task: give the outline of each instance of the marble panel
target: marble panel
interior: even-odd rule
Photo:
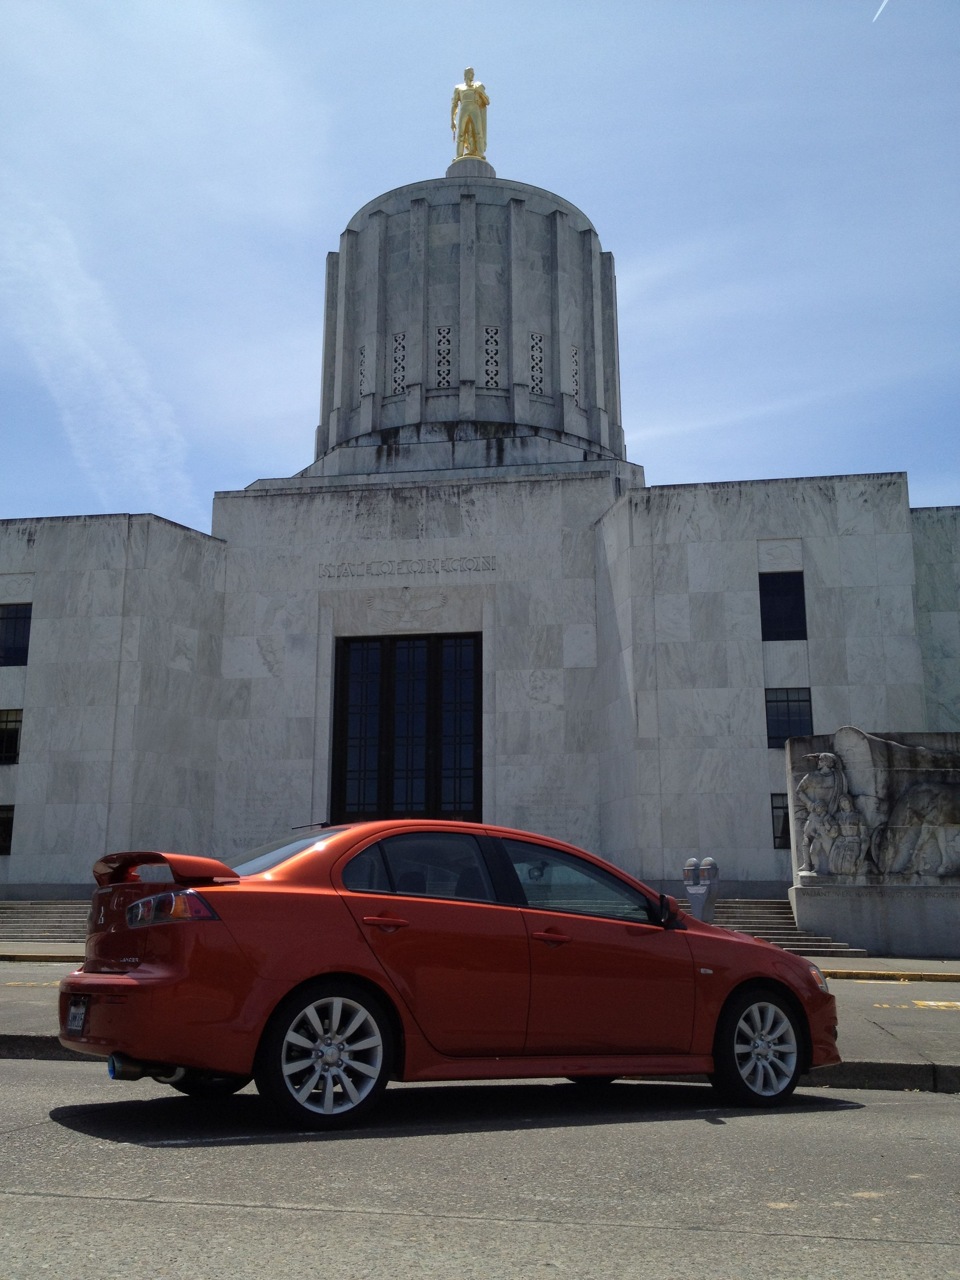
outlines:
[[[763,661],[764,645],[757,638],[751,641],[741,640],[731,640],[726,642],[726,657],[727,685],[732,688],[764,686]]]
[[[889,723],[897,726],[896,732],[923,732],[927,730],[926,706],[923,685],[919,683],[913,684],[900,682],[886,686],[886,704]],[[956,730],[960,725],[960,719],[955,719],[950,727]]]
[[[723,639],[726,634],[726,623],[724,593],[720,591],[697,591],[690,592],[689,601],[689,619],[691,640],[706,641]]]
[[[762,643],[763,683],[765,688],[809,687],[810,683],[810,667],[807,641],[778,641]]]
[[[667,642],[657,645],[657,662],[658,684],[661,689],[683,688],[688,689],[713,689],[725,687],[727,683],[727,651],[725,642],[694,643]]]
[[[812,587],[825,588],[836,588],[841,586],[840,539],[834,535],[828,536],[808,535],[802,539],[804,583],[807,593]]]
[[[694,591],[713,592],[721,583],[727,590],[755,590],[757,585],[757,543],[753,540],[728,539],[720,542],[700,542],[691,544],[687,549],[689,590]]]
[[[28,668],[26,665],[14,667],[0,667],[0,706],[7,708],[24,707]]]
[[[687,641],[691,640],[690,615],[690,596],[686,593],[657,593],[653,600],[656,635],[659,642],[677,641]]]
[[[915,572],[913,540],[909,532],[894,534],[878,534],[876,538],[876,548],[878,575],[880,583],[911,585],[915,582]]]
[[[909,585],[881,584],[879,591],[879,602],[880,624],[882,632],[885,636],[915,636],[917,629],[914,609],[913,590]]]
[[[110,792],[110,760],[68,760],[52,763],[49,773],[46,800],[50,804],[79,806],[84,803],[98,802],[107,803]]]
[[[842,685],[851,682],[847,662],[847,646],[834,640],[812,639],[806,642],[809,661],[809,679],[803,685]]]
[[[636,735],[642,739],[657,739],[659,735],[659,719],[658,696],[656,690],[642,689],[636,692],[634,696],[636,723]]]
[[[827,588],[811,587],[805,583],[805,599],[808,637],[822,639],[843,637],[846,633],[846,623],[844,609],[845,592],[840,588]]]
[[[883,648],[883,668],[885,682],[889,685],[911,684],[922,685],[923,679],[923,671],[919,644],[913,635],[885,635],[882,642]]]
[[[631,682],[635,689],[655,691],[658,686],[658,656],[659,646],[652,644],[634,644],[626,653],[630,663]]]
[[[678,542],[667,544],[654,543],[652,550],[652,573],[654,590],[659,594],[686,594],[689,589],[687,550],[686,544]]]
[[[876,540],[872,537],[865,537],[850,535],[841,537],[838,541],[840,565],[841,585],[845,588],[850,587],[859,588],[873,586],[878,582],[877,551]]]
[[[935,662],[960,659],[960,614],[952,612],[932,612],[917,620],[921,623],[918,629],[922,637],[922,646],[925,658]]]
[[[700,847],[698,832],[698,820],[696,808],[689,797],[681,793],[665,793],[662,798],[661,820],[662,840],[665,848],[696,849]],[[677,878],[682,879],[682,869],[685,858],[680,860],[674,871]]]
[[[800,571],[804,568],[803,557],[803,543],[801,539],[773,539],[768,538],[759,540],[756,544],[756,573]]]
[[[0,572],[0,603],[26,603],[32,601],[34,593],[34,572]],[[8,538],[3,540],[2,546],[3,564],[12,568],[16,561],[16,549],[9,546],[11,540]]]
[[[561,668],[563,664],[563,627],[559,624],[520,628],[498,626],[496,658],[500,670],[538,668],[542,669]]]
[[[578,667],[591,668],[596,666],[597,658],[597,636],[596,627],[592,625],[575,623],[562,626],[562,659],[564,668],[573,668]]]
[[[888,709],[886,695],[886,686],[882,684],[867,685],[863,684],[850,687],[850,721],[837,721],[831,725],[831,729],[843,723],[848,723],[864,727],[866,732],[884,732],[883,726],[889,726]],[[814,716],[814,729],[820,728],[821,722]]]
[[[852,685],[847,684],[840,686],[811,686],[811,706],[814,731],[832,731],[836,728],[844,725],[861,723],[854,714],[852,698]]]
[[[866,636],[874,636],[880,634],[880,608],[879,589],[875,587],[848,587],[843,589],[842,596],[844,620],[844,632],[847,637]]]
[[[226,679],[275,677],[283,674],[283,637],[246,635],[225,637],[223,647],[223,659],[222,674]]]
[[[860,535],[872,538],[875,532],[874,513],[876,505],[876,493],[870,477],[864,476],[834,477],[837,512],[838,532],[843,536]]]

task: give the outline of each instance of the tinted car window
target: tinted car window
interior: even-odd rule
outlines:
[[[594,915],[645,923],[656,923],[653,904],[645,895],[600,869],[573,856],[541,845],[504,838],[503,844],[518,877],[528,905],[535,908],[579,914]]]
[[[262,873],[313,847],[321,847],[324,842],[344,829],[340,827],[330,827],[293,839],[287,837],[239,855],[239,861],[227,860],[228,864],[242,877]]]
[[[342,877],[344,888],[354,892],[389,893],[393,892],[393,887],[389,878],[380,846],[374,843],[351,859],[343,870]]]
[[[391,837],[381,842],[396,891],[399,895],[479,901],[494,901],[495,895],[479,845],[474,837],[464,833],[425,832]]]

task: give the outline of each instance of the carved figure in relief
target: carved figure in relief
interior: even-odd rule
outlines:
[[[835,754],[826,752],[805,758],[817,760],[818,767],[804,776],[797,786],[796,793],[798,802],[808,811],[812,811],[815,803],[819,800],[823,803],[828,814],[833,814],[837,811],[841,795],[847,792],[846,781],[841,763]]]
[[[899,796],[891,812],[889,820],[874,833],[873,857],[880,870],[891,876],[921,875],[940,877],[960,875],[960,785],[948,782],[915,783]]]
[[[840,833],[839,825],[828,811],[824,800],[816,799],[803,827],[804,861],[799,870],[821,874],[830,870],[830,856],[833,844]]]
[[[830,848],[829,867],[831,873],[838,876],[854,876],[868,856],[869,842],[869,830],[866,823],[857,810],[853,798],[845,792],[839,799],[835,820],[840,832]]]
[[[470,157],[485,160],[487,132],[486,110],[490,100],[482,83],[474,80],[474,68],[465,68],[464,82],[455,87],[451,107],[451,127],[456,144],[456,159]]]

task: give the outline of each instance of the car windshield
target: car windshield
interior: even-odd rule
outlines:
[[[288,836],[239,855],[240,861],[229,860],[228,864],[242,877],[259,874],[272,869],[293,857],[311,848],[319,848],[331,837],[345,829],[341,826],[316,829],[309,833],[292,838]]]

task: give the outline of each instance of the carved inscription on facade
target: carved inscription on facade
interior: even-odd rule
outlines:
[[[491,555],[448,557],[429,557],[406,559],[373,559],[366,561],[348,561],[321,563],[319,567],[320,579],[377,578],[419,575],[468,574],[496,571],[496,557]]]

